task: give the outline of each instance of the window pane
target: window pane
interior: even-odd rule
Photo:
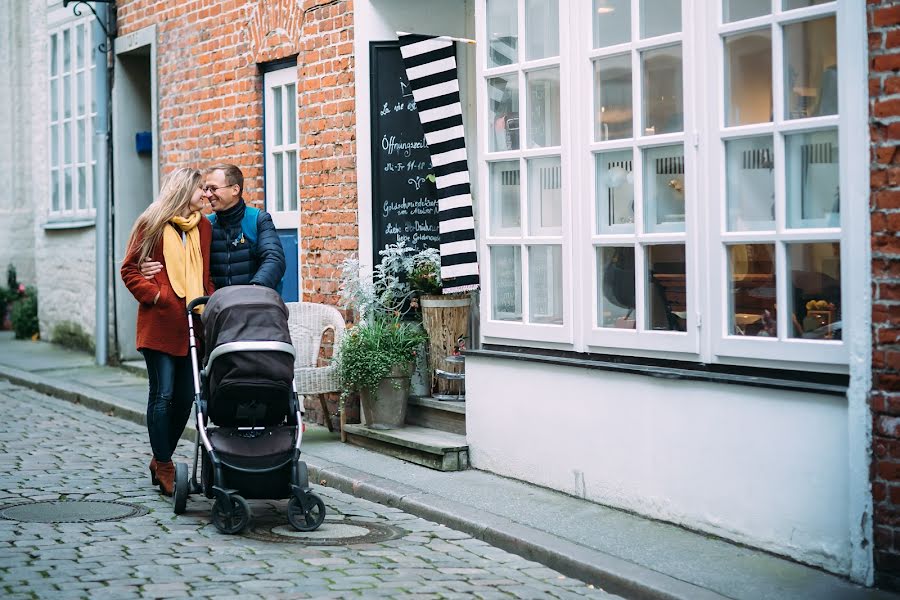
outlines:
[[[85,43],[84,34],[85,32],[83,24],[79,24],[76,28],[75,44],[76,60],[76,67],[80,69],[84,68],[85,48]]]
[[[774,199],[775,190],[774,181],[774,157],[773,140],[770,135],[729,141],[725,142],[726,156],[728,220],[728,231],[770,230],[775,228]]]
[[[520,202],[520,171],[519,160],[490,163],[490,230],[492,235],[519,235],[521,231]]]
[[[50,44],[49,55],[50,61],[50,73],[52,77],[58,74],[58,41],[57,34],[52,34],[50,37]]]
[[[70,29],[63,30],[62,47],[61,49],[62,55],[63,73],[67,73],[71,71],[71,40]]]
[[[517,0],[488,0],[486,10],[488,46],[488,67],[508,65],[518,62],[517,54],[518,38],[517,9]]]
[[[272,113],[270,116],[270,121],[272,124],[274,136],[274,144],[279,147],[283,142],[282,125],[283,121],[282,98],[282,87],[272,87],[273,101],[273,108]]]
[[[562,226],[561,161],[560,157],[548,157],[550,158],[532,159],[527,161],[528,185],[529,219],[530,223],[529,232],[533,235],[562,235]]]
[[[85,161],[85,147],[86,141],[85,122],[84,118],[77,121],[76,159],[77,162],[82,163]]]
[[[562,247],[558,245],[551,246],[532,246],[528,248],[529,280],[529,323],[563,324],[562,299],[563,288],[562,279]]]
[[[73,175],[73,169],[70,167],[65,169],[64,174],[64,183],[63,206],[63,210],[69,211],[72,207],[73,191],[72,183]]]
[[[681,31],[682,24],[681,19],[681,0],[640,0],[640,14],[641,38],[643,39]]]
[[[288,160],[287,162],[289,186],[288,195],[289,193],[287,210],[292,211],[298,210],[298,192],[297,153],[293,151],[287,153]]]
[[[76,83],[76,96],[77,108],[76,115],[80,116],[85,114],[85,81],[87,73],[85,70],[75,75]]]
[[[51,158],[51,167],[58,167],[60,159],[59,152],[59,137],[60,125],[51,125],[50,130]]]
[[[489,130],[491,134],[489,140],[489,151],[519,150],[519,101],[518,78],[516,74],[504,76],[487,80],[487,87],[489,107]]]
[[[275,180],[275,196],[273,204],[275,212],[284,210],[284,205],[285,201],[284,196],[284,172],[283,155],[280,153],[273,154],[275,170],[274,176]]]
[[[674,231],[684,231],[685,211],[684,151],[682,145],[651,148],[644,151],[644,190],[645,202],[644,227],[647,232]]]
[[[680,45],[676,45],[648,51],[642,53],[643,87],[643,117],[644,135],[650,135],[683,131],[682,54]]]
[[[72,164],[72,153],[71,149],[72,143],[72,123],[70,121],[64,123],[63,130],[63,137],[62,141],[63,147],[63,160],[64,164]]]
[[[812,6],[825,3],[832,0],[783,0],[783,9],[788,10],[805,7]]]
[[[730,289],[729,303],[729,335],[777,337],[776,317],[776,290],[775,247],[770,244],[738,244],[727,247],[728,257]]]
[[[522,321],[522,303],[521,250],[519,246],[493,246],[490,248],[491,270],[492,319],[497,320]]]
[[[784,28],[785,117],[789,119],[838,114],[838,76],[837,65],[835,16],[787,25]]]
[[[536,147],[559,146],[561,142],[560,135],[560,75],[559,68],[553,68],[536,71],[528,73],[526,77],[528,109],[528,147]]]
[[[70,75],[65,75],[63,78],[63,112],[64,118],[70,118],[72,113],[71,77]]]
[[[559,11],[558,0],[525,0],[526,35],[526,59],[531,60],[559,56]]]
[[[594,61],[594,82],[595,86],[594,105],[594,136],[595,142],[633,137],[633,113],[631,56],[627,54]]]
[[[686,331],[686,323],[687,319],[685,249],[684,245],[658,245],[646,247],[647,263],[647,284],[646,288],[647,302],[647,328],[653,330]]]
[[[840,198],[837,130],[828,130],[789,135],[785,136],[785,142],[788,226],[792,228],[815,227],[840,227]]]
[[[78,187],[77,204],[77,208],[81,210],[85,209],[87,206],[86,179],[86,171],[85,167],[78,167],[77,172]]]
[[[59,79],[54,79],[50,81],[50,93],[51,115],[51,121],[55,121],[59,120]]]
[[[51,172],[51,212],[57,212],[60,210],[60,175],[59,170],[53,169]]]
[[[287,129],[287,143],[294,144],[297,140],[297,122],[296,109],[297,105],[296,84],[290,84],[285,87],[286,92],[285,96],[285,100],[287,104],[287,122],[284,124]]]
[[[724,22],[732,22],[760,16],[771,14],[771,0],[724,0],[723,7],[723,18]]]
[[[593,0],[593,48],[600,48],[631,41],[631,0]]]
[[[599,233],[614,230],[624,232],[634,232],[634,193],[632,151],[628,150],[596,154],[596,188],[597,192],[596,205],[597,221],[595,230]]]
[[[840,245],[836,243],[815,243],[811,244],[788,244],[788,257],[791,276],[790,289],[790,306],[793,313],[789,333],[790,337],[839,340],[842,336],[841,298]]]
[[[610,327],[628,329],[635,329],[634,311],[635,307],[635,268],[633,247],[598,247],[597,252],[598,310],[597,326],[602,327]]]
[[[726,124],[730,126],[754,123],[768,122],[772,120],[772,64],[771,29],[766,29],[725,37],[725,90]]]

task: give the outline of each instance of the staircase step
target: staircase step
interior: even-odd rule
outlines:
[[[407,424],[430,428],[450,433],[466,435],[465,414],[465,402],[441,401],[428,397],[409,397],[406,420]]]
[[[465,436],[418,426],[407,426],[402,428],[387,430],[375,430],[362,425],[347,424],[343,428],[349,443],[441,471],[458,471],[468,468],[468,448]]]

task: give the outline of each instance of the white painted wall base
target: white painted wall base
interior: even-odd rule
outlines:
[[[471,463],[477,468],[526,481],[778,553],[846,576],[850,569],[850,527],[848,521],[848,471],[847,400],[840,397],[731,385],[661,379],[596,370],[473,356],[467,359],[467,433]]]

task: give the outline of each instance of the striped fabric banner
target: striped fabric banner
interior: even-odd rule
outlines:
[[[401,53],[431,156],[436,182],[439,207],[441,274],[444,295],[478,289],[479,281],[472,199],[465,143],[454,42],[445,38],[405,34],[399,36]]]

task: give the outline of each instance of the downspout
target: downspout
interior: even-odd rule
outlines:
[[[97,113],[94,122],[94,146],[97,163],[97,181],[99,185],[95,185],[96,236],[95,245],[96,249],[95,262],[96,273],[95,360],[98,365],[106,365],[108,357],[109,293],[109,262],[110,204],[111,198],[109,172],[110,157],[109,152],[110,110],[111,99],[110,90],[110,71],[108,53],[111,48],[113,36],[107,36],[107,31],[113,31],[108,25],[110,11],[108,5],[98,3],[96,7],[96,18],[93,23],[93,40],[104,40],[92,50],[97,53],[97,67],[94,79],[94,96],[97,100]]]

